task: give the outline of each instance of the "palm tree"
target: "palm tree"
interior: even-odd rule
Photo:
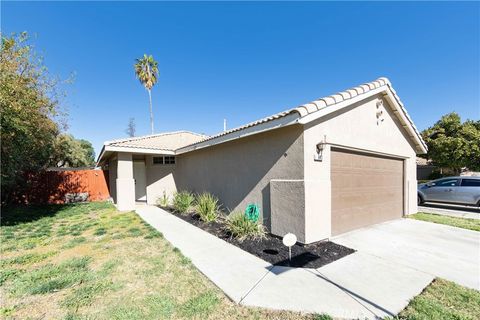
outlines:
[[[154,131],[153,114],[152,108],[151,89],[157,83],[159,73],[158,68],[158,62],[154,60],[153,56],[144,54],[144,56],[140,59],[136,59],[136,62],[134,66],[136,76],[144,87],[147,89],[149,97],[150,107],[150,116],[151,132],[153,135]]]

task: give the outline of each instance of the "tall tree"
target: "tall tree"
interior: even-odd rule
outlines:
[[[1,39],[0,62],[0,94],[1,140],[1,185],[2,201],[7,200],[14,190],[18,190],[25,182],[25,176],[27,172],[35,171],[47,167],[55,146],[55,140],[60,128],[55,119],[60,113],[60,101],[63,95],[60,81],[56,78],[50,76],[40,57],[36,55],[26,33],[18,35],[6,36],[0,34]]]
[[[159,73],[157,60],[156,62],[152,55],[147,56],[146,54],[141,58],[136,60],[134,67],[136,76],[147,91],[149,96],[150,110],[150,117],[151,133],[154,134],[154,129],[153,114],[152,105],[151,90],[158,80]]]
[[[136,133],[136,127],[135,120],[133,117],[129,119],[129,122],[126,130],[125,131],[128,135],[130,137],[134,137]]]
[[[58,167],[87,167],[95,165],[94,150],[90,142],[82,139],[78,140],[69,134],[61,134],[56,137],[54,150],[51,156],[50,165]]]
[[[422,135],[429,149],[426,157],[432,160],[434,164],[440,167],[445,167],[453,169],[456,173],[460,173],[461,169],[466,167],[471,170],[480,170],[480,120],[475,121],[469,120],[462,123],[460,116],[457,113],[453,112],[445,115],[431,127],[423,131]]]

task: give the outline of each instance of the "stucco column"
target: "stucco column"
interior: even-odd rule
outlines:
[[[117,173],[116,186],[117,208],[121,211],[135,210],[135,185],[133,177],[133,170],[132,153],[118,153]]]

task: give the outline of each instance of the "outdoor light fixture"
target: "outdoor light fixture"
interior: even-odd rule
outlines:
[[[316,145],[316,152],[314,156],[314,160],[319,162],[323,161],[323,153],[326,142],[326,136],[324,136],[324,140],[317,144]]]

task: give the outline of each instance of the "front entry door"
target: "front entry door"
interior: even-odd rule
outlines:
[[[146,173],[145,162],[143,161],[134,161],[133,164],[133,175],[135,182],[135,197],[136,201],[145,201],[147,200],[146,195]]]

